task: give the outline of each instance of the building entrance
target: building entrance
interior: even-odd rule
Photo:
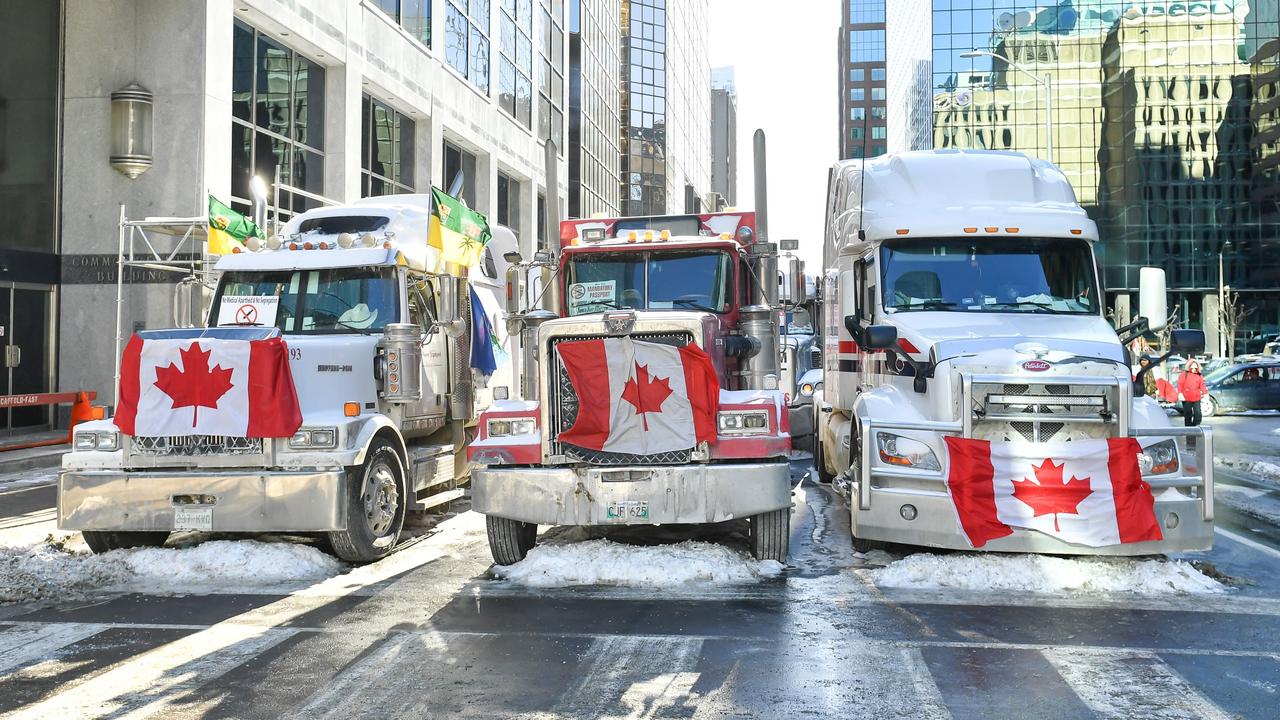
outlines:
[[[0,281],[0,395],[10,396],[53,392],[53,338],[55,294],[53,286]],[[53,408],[46,406],[30,407],[7,407],[0,410],[0,428],[14,430],[50,427],[53,421]]]

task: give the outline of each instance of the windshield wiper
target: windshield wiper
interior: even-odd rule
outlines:
[[[1052,312],[1056,310],[1053,305],[1041,302],[1025,300],[1019,300],[1021,301],[992,303],[987,307],[1033,307]]]
[[[682,306],[702,311],[714,313],[718,311],[714,308],[704,305],[693,300],[680,298],[670,301],[674,304],[678,304]]]
[[[956,307],[957,303],[938,299],[921,301],[895,306],[898,309],[944,309]]]

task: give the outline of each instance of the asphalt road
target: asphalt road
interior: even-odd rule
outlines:
[[[1280,553],[1271,536],[1248,527],[1263,522],[1222,507],[1223,526],[1213,551],[1186,557],[1211,565],[1237,587],[1228,596],[1064,597],[879,588],[867,578],[868,561],[851,550],[845,504],[827,488],[806,482],[796,492],[791,565],[780,578],[751,585],[653,591],[619,588],[531,589],[491,577],[482,521],[469,512],[449,521],[455,531],[431,529],[383,562],[291,592],[239,589],[185,596],[128,594],[40,607],[0,606],[0,718],[134,718],[665,717],[696,718],[855,717],[880,718],[1275,717],[1280,684]],[[740,527],[719,530],[720,542],[744,548]],[[19,507],[0,494],[3,516]],[[1247,438],[1237,452],[1259,452]],[[1255,436],[1250,418],[1240,436]]]

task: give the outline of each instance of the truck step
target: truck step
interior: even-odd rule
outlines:
[[[411,453],[413,487],[415,491],[441,486],[452,487],[455,476],[454,451],[452,445],[442,445],[414,449]]]
[[[416,500],[413,505],[408,508],[411,511],[425,511],[463,497],[467,492],[463,489],[459,488],[439,492]]]

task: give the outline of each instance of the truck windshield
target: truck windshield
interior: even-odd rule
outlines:
[[[574,255],[568,263],[566,304],[570,316],[623,308],[646,309],[691,309],[719,313],[728,312],[732,293],[732,257],[728,253],[717,251],[662,251],[621,253],[597,252]]]
[[[1099,307],[1092,255],[1086,240],[999,237],[979,239],[918,239],[886,241],[881,250],[884,308],[890,311],[938,311],[1026,313],[1097,314]]]
[[[398,318],[398,286],[393,269],[370,267],[289,271],[245,271],[229,272],[224,275],[212,308],[210,325],[229,326],[240,324],[274,325],[287,334],[327,334],[380,331]],[[239,298],[276,298],[274,302],[257,302]],[[250,306],[253,311],[241,311]]]

